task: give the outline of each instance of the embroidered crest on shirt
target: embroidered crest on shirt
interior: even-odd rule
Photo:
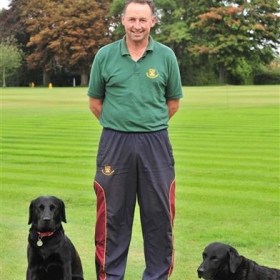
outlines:
[[[111,166],[107,165],[102,169],[102,173],[107,176],[113,175],[112,174],[116,171],[113,170]]]
[[[159,75],[155,69],[149,69],[147,73],[146,71],[146,76],[151,79],[154,79],[158,77]]]

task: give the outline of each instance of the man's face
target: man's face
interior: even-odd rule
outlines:
[[[148,4],[130,3],[127,7],[123,16],[122,17],[122,23],[125,28],[126,34],[128,40],[134,43],[139,43],[145,41],[148,37],[150,33],[150,29],[154,26],[157,20],[155,16],[152,13],[151,9]]]

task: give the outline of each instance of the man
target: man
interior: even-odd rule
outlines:
[[[182,96],[182,88],[177,60],[172,50],[154,40],[150,35],[150,30],[156,23],[157,19],[154,13],[154,8],[152,0],[127,0],[125,6],[122,21],[126,34],[123,39],[103,47],[96,55],[92,68],[88,92],[90,109],[103,127],[97,157],[97,169],[94,183],[94,187],[97,197],[97,216],[95,232],[96,256],[96,266],[97,280],[111,280],[124,279],[124,275],[131,236],[136,198],[139,204],[143,236],[146,267],[143,276],[144,280],[168,279],[173,269],[173,223],[175,211],[174,199],[175,185],[174,160],[167,130],[168,126],[168,120],[175,114],[179,107],[179,100]]]

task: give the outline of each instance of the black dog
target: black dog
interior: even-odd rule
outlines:
[[[70,240],[65,234],[61,223],[64,222],[66,223],[65,208],[64,202],[56,197],[52,196],[41,196],[31,202],[29,209],[29,220],[28,224],[31,224],[28,240],[27,257],[28,255],[28,266],[26,280],[83,280],[83,271],[80,258],[74,246]]]
[[[209,245],[204,249],[203,256],[203,260],[202,264],[198,268],[198,277],[201,278],[215,280],[280,280],[280,270],[266,267],[259,265],[253,261],[239,255],[236,249],[226,244],[216,242]]]

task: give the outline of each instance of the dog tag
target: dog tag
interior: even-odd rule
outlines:
[[[40,238],[37,242],[37,246],[40,247],[43,245],[42,239],[41,241]]]

